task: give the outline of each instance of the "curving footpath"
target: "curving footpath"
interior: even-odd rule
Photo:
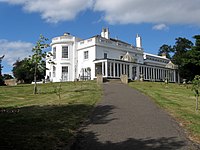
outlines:
[[[196,150],[200,149],[197,145],[188,140],[184,132],[180,127],[176,121],[169,116],[166,112],[162,110],[156,105],[153,102],[150,98],[131,88],[126,85],[119,83],[103,83],[104,93],[103,100],[96,106],[89,119],[83,127],[75,143],[72,148],[74,150],[152,150]]]

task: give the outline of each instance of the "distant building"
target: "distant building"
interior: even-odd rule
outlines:
[[[110,38],[109,32],[108,28],[103,28],[101,34],[92,37],[88,39],[83,40],[67,33],[62,36],[56,37],[52,39],[51,45],[52,49],[51,51],[53,55],[51,59],[56,63],[54,65],[47,63],[46,78],[53,82],[61,82],[79,80],[94,80],[97,74],[102,74],[104,78],[119,78],[123,74],[127,74],[129,79],[134,80],[138,80],[142,78],[149,81],[162,81],[166,79],[170,82],[177,82],[178,78],[177,69],[175,65],[165,56],[159,56],[151,54],[145,53],[142,47],[142,39],[138,34],[136,37],[136,47],[130,44],[114,38]]]

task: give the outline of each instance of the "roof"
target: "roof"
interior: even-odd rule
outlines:
[[[145,53],[144,51],[144,55],[147,55],[158,58],[169,60],[169,59],[164,57],[153,54]]]

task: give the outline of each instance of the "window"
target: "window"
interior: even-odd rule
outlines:
[[[53,47],[53,59],[56,59],[56,47]]]
[[[68,73],[68,66],[63,66],[62,69],[62,73]]]
[[[56,77],[56,68],[57,67],[53,66],[53,77]]]
[[[62,49],[62,58],[69,58],[68,47],[69,46],[63,46]]]
[[[62,81],[68,81],[68,66],[62,66]]]
[[[88,53],[88,51],[84,51],[84,59],[88,59],[89,58]]]
[[[107,55],[108,57],[107,53],[104,53],[104,59],[107,59]]]

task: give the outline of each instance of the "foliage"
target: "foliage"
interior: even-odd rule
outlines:
[[[174,46],[170,46],[165,44],[160,47],[158,54],[161,55],[163,54],[161,53],[165,53],[167,54],[167,58],[171,58],[170,57],[169,53],[173,52],[172,61],[174,64],[178,65],[178,70],[181,78],[183,79],[187,79],[187,81],[192,81],[195,76],[196,75],[200,75],[200,35],[196,35],[193,37],[196,41],[195,40],[195,45],[189,40],[188,39],[179,37],[175,39],[176,41]]]
[[[191,67],[189,65],[185,64],[185,62],[188,58],[188,54],[187,54],[190,49],[191,51],[191,49],[193,45],[193,43],[189,40],[188,39],[179,37],[180,38],[176,38],[176,41],[174,46],[173,47],[174,54],[172,58],[173,63],[177,65],[178,65],[178,69],[179,73],[182,78],[190,80],[189,78],[190,74],[190,70],[187,70]]]
[[[186,56],[184,60],[183,65],[186,71],[187,73],[188,71],[187,78],[188,80],[192,81],[194,79],[195,75],[200,75],[200,60],[199,62],[200,58],[200,35],[196,35],[195,37],[194,35],[195,41],[195,45],[190,49],[192,50],[187,51]]]
[[[194,91],[196,99],[196,110],[198,110],[198,99],[200,91],[200,75],[196,75],[192,82],[193,86],[192,87],[193,92]]]
[[[34,65],[29,62],[29,59],[26,58],[22,60],[17,60],[13,65],[13,71],[12,69],[14,77],[19,81],[21,81],[25,83],[31,83],[34,79]],[[44,79],[45,71],[40,69],[41,70],[37,69],[37,79],[39,80]],[[45,61],[43,61],[42,64],[43,67],[45,67]]]
[[[180,37],[175,39],[176,41],[174,46],[173,47],[174,54],[172,58],[172,61],[177,65],[181,66],[183,62],[183,60],[187,55],[186,56],[187,51],[188,51],[192,48],[193,44],[191,41],[185,38],[182,38]]]
[[[4,81],[3,76],[0,75],[0,86],[1,86],[5,84]]]
[[[4,74],[3,76],[4,80],[10,79],[14,79],[12,78],[14,77],[9,74]]]
[[[2,68],[3,68],[1,64],[3,57],[4,59],[4,54],[1,58],[0,56],[0,86],[3,85],[4,85],[4,79],[2,75]]]
[[[60,101],[61,99],[61,94],[62,90],[61,83],[57,86],[58,85],[53,85],[54,91],[54,92],[58,97]]]
[[[166,55],[166,57],[170,59],[171,58],[170,54],[173,50],[171,46],[164,44],[160,47],[158,54],[160,56],[164,55],[162,54]]]
[[[34,79],[34,88],[33,93],[36,94],[37,94],[37,80],[38,70],[46,70],[46,67],[43,66],[43,61],[46,57],[50,56],[45,52],[43,50],[49,47],[49,44],[45,43],[49,40],[42,35],[40,35],[39,39],[36,43],[36,44],[32,50],[33,54],[29,59],[30,63],[34,66],[34,75],[33,73]]]

